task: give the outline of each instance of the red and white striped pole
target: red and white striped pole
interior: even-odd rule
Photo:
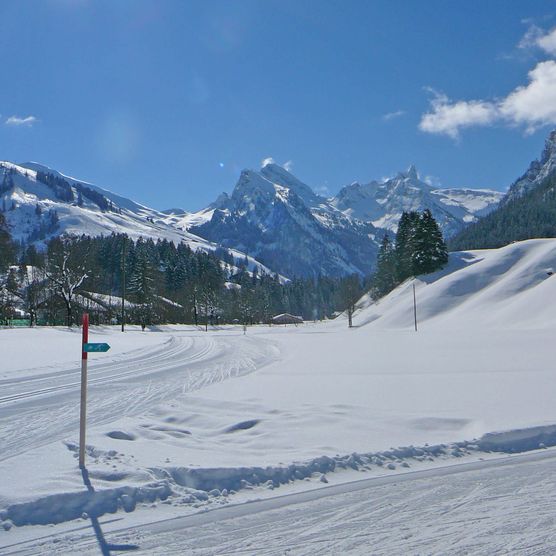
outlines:
[[[85,452],[86,430],[86,413],[87,391],[87,362],[88,354],[85,350],[85,344],[88,343],[89,316],[87,313],[83,313],[82,320],[82,347],[81,370],[81,392],[80,415],[80,429],[79,452],[79,468],[85,468]]]

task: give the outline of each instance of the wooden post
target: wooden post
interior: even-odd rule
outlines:
[[[80,414],[80,427],[79,450],[79,468],[85,468],[85,453],[86,431],[86,413],[87,391],[87,360],[88,354],[85,350],[85,345],[88,341],[89,315],[84,312],[82,319],[82,346],[81,369],[81,391]]]
[[[416,332],[417,330],[417,319],[416,302],[416,298],[415,285],[413,282],[413,295],[414,315],[414,326]]]

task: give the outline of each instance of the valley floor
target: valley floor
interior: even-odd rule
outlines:
[[[92,328],[90,341],[107,341],[113,348],[106,354],[91,354],[89,376],[87,474],[82,476],[77,465],[80,336],[77,329],[0,330],[0,552],[17,554],[92,552],[98,549],[98,540],[114,545],[136,544],[143,553],[241,554],[388,553],[427,554],[551,554],[554,548],[551,475],[555,469],[553,450],[538,449],[556,445],[556,373],[553,347],[555,319],[546,307],[556,297],[555,282],[543,269],[556,267],[556,242],[536,241],[493,252],[474,252],[446,272],[418,285],[421,318],[419,332],[412,331],[411,301],[406,283],[378,305],[361,304],[354,329],[348,330],[345,320],[284,327],[224,327],[207,332],[184,326],[164,326],[143,332],[130,326],[124,335],[113,327]],[[176,528],[149,524],[175,518]],[[516,457],[508,452],[530,452]]]

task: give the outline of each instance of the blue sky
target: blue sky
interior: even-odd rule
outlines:
[[[466,186],[505,189],[540,152],[548,131],[556,124],[556,1],[397,1],[301,0],[181,1],[3,0],[0,4],[0,68],[0,158],[17,162],[35,160],[160,209],[177,206],[192,210],[208,204],[222,191],[231,191],[242,168],[257,168],[267,156],[291,168],[294,174],[320,192],[332,194],[345,184],[390,176],[414,162],[422,176],[446,187]]]

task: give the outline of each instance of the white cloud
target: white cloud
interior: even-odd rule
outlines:
[[[426,133],[444,134],[456,139],[462,129],[474,126],[484,126],[498,123],[522,126],[530,133],[545,125],[556,124],[556,61],[549,60],[539,63],[528,75],[529,81],[527,85],[519,86],[502,99],[490,100],[452,101],[442,94],[436,93],[431,102],[431,110],[423,115],[419,124],[419,128]]]
[[[289,172],[291,172],[293,169],[293,161],[291,160],[289,160],[283,164],[283,168]]]
[[[539,48],[551,56],[556,56],[556,27],[547,32],[535,25],[531,25],[517,46],[521,49]]]
[[[556,56],[556,27],[549,32],[543,35],[538,37],[536,43],[539,47],[547,53],[553,56]]]
[[[396,111],[390,112],[383,115],[382,118],[384,121],[388,121],[402,116],[406,113],[405,112],[404,110],[398,110]]]
[[[31,115],[26,117],[20,117],[13,115],[6,119],[5,124],[13,126],[31,126],[37,122],[37,118]]]
[[[517,125],[525,125],[527,131],[532,132],[543,125],[556,124],[556,61],[549,60],[538,64],[534,69],[529,72],[529,83],[525,86],[518,87],[499,103],[500,116]]]
[[[421,130],[429,133],[444,134],[456,139],[461,128],[479,125],[487,125],[493,122],[496,118],[497,111],[495,105],[489,102],[481,101],[460,101],[454,102],[450,101],[446,95],[433,91],[434,96],[431,102],[431,111],[423,115],[419,124]]]
[[[270,164],[276,163],[272,157],[266,157],[268,158],[264,158],[261,162],[261,167],[264,167]]]
[[[527,133],[532,133],[544,125],[556,125],[556,51],[556,26],[548,32],[532,23],[518,45],[519,49],[541,49],[550,59],[540,62],[528,73],[528,83],[516,88],[500,99],[466,100],[452,101],[445,95],[429,89],[433,94],[430,110],[422,115],[419,127],[424,132],[447,135],[457,140],[461,130],[468,127],[501,124],[523,127]]]

